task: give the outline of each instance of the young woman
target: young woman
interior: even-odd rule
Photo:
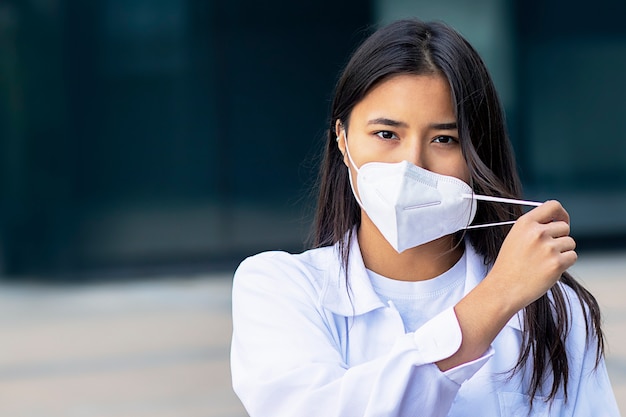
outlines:
[[[566,210],[555,200],[539,204],[520,201],[520,186],[497,95],[485,66],[473,48],[457,33],[443,24],[404,19],[378,30],[356,50],[337,84],[321,172],[314,249],[295,255],[279,252],[263,253],[245,260],[235,274],[233,296],[232,378],[235,390],[251,416],[473,416],[619,416],[605,367],[599,309],[594,297],[565,272],[577,259]],[[523,214],[520,203],[539,206]]]

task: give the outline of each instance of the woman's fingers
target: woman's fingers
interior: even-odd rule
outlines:
[[[570,222],[569,214],[567,212],[559,202],[554,200],[551,200],[546,202],[542,205],[530,211],[523,217],[527,217],[529,220],[544,224],[561,221],[569,224]]]
[[[546,237],[551,238],[558,238],[562,237],[569,236],[570,232],[570,225],[563,221],[554,221],[554,222],[542,225],[545,231]]]
[[[577,259],[577,255],[575,251],[576,243],[570,235],[569,215],[558,201],[549,201],[521,216],[511,229],[501,248],[500,252],[492,270],[494,277],[503,290],[507,292],[512,305],[523,307],[545,293],[559,278],[563,272],[574,264]]]
[[[556,247],[560,253],[563,253],[569,251],[574,251],[576,247],[576,243],[574,239],[572,237],[568,236],[564,236],[558,238],[554,240],[555,245],[555,249]]]

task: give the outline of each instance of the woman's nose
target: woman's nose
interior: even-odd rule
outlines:
[[[427,164],[427,159],[423,149],[418,141],[411,141],[411,143],[407,144],[407,149],[405,149],[404,155],[405,155],[404,159],[421,168],[428,169]]]

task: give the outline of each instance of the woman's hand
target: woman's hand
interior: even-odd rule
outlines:
[[[569,235],[569,216],[558,201],[549,201],[520,217],[510,231],[503,244],[492,269],[482,282],[477,286],[454,307],[463,336],[461,346],[454,355],[437,363],[440,369],[444,371],[475,359],[481,356],[513,315],[548,291],[560,277],[562,273],[576,261],[575,242]]]
[[[519,218],[504,241],[493,267],[487,278],[489,284],[494,285],[513,311],[518,311],[537,299],[549,290],[556,282],[564,271],[575,263],[577,256],[575,249],[576,243],[570,236],[569,215],[558,201],[549,201],[530,211]]]

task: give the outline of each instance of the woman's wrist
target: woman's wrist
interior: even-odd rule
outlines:
[[[519,311],[518,304],[513,301],[512,297],[507,296],[508,292],[501,289],[493,282],[484,280],[461,300],[454,308],[462,335],[462,342],[460,347],[454,355],[437,363],[440,370],[445,371],[478,358],[486,352],[497,335],[511,318]]]

